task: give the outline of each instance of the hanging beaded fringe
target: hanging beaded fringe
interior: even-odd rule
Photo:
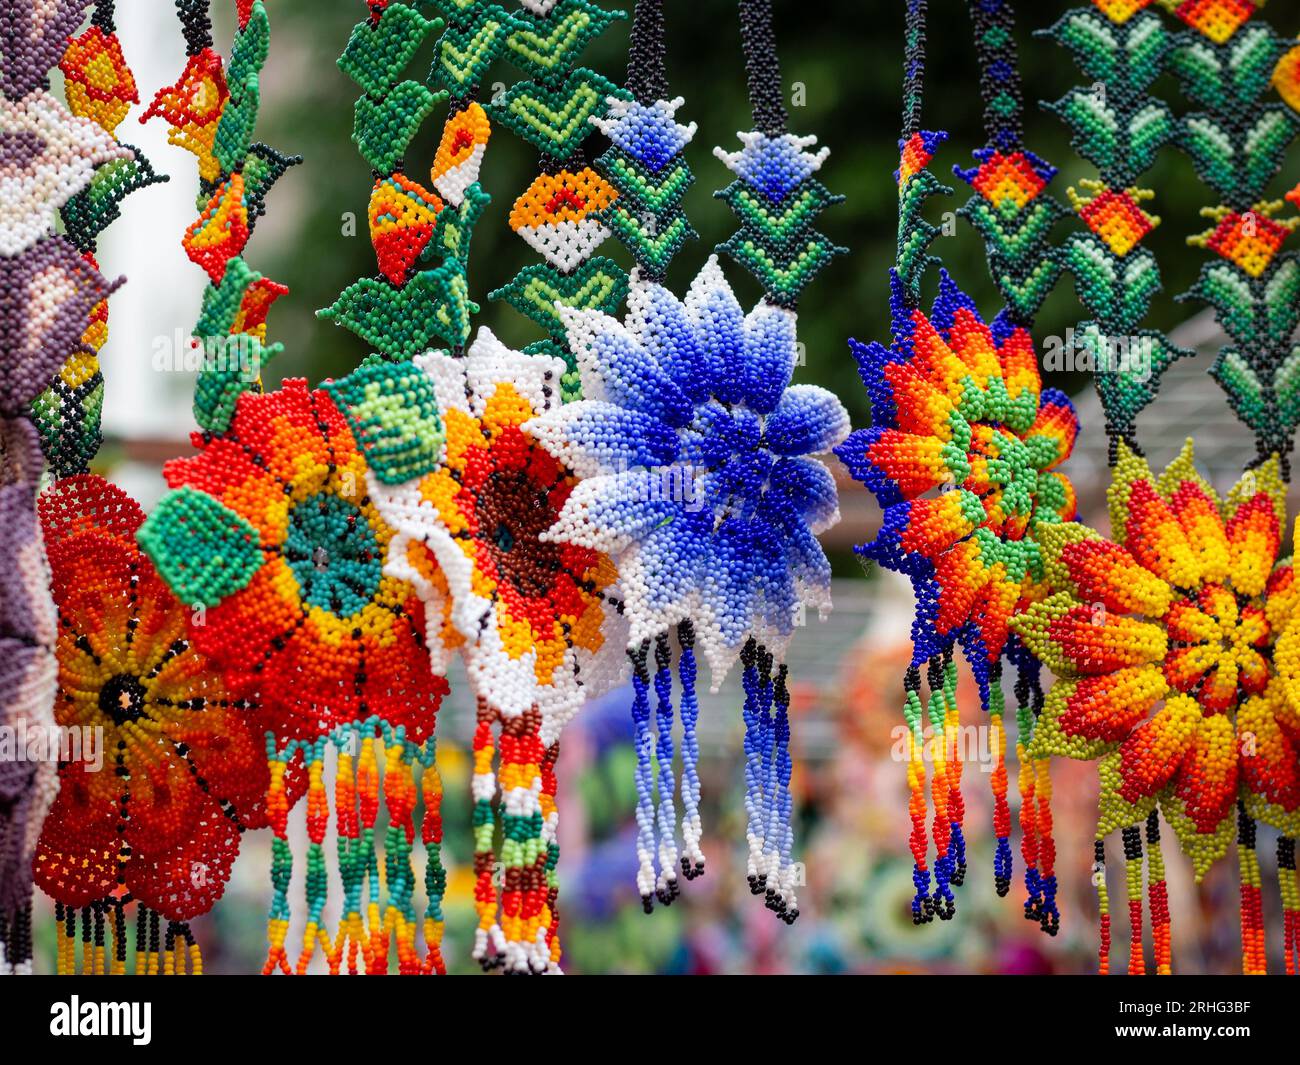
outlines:
[[[129,897],[104,899],[79,909],[56,902],[56,971],[58,975],[125,975],[128,970],[128,939],[125,911],[131,901]],[[155,911],[136,903],[134,939],[134,973],[138,976],[171,975],[202,975],[203,969],[201,952],[188,922],[168,921],[164,930],[162,917]]]
[[[1277,865],[1284,915],[1284,950],[1285,970],[1288,975],[1300,975],[1300,880],[1297,876],[1296,861],[1296,842],[1294,838],[1283,837],[1278,840],[1277,855]]]
[[[475,839],[475,905],[478,918],[473,956],[485,970],[504,968],[506,972],[520,974],[560,973],[561,950],[558,908],[558,821],[556,765],[559,752],[558,741],[548,745],[542,740],[541,714],[534,710],[514,718],[505,718],[480,697],[474,745],[473,820]],[[499,829],[501,842],[499,854],[496,845]]]
[[[262,973],[305,974],[319,948],[331,976],[341,973],[346,952],[348,973],[387,974],[391,951],[395,947],[400,974],[443,973],[441,903],[447,877],[441,863],[441,783],[437,773],[433,740],[420,745],[407,740],[404,725],[394,728],[375,715],[365,721],[344,725],[313,741],[292,741],[279,750],[271,733],[266,740],[272,776],[266,805],[274,836],[272,870],[273,898],[268,923],[268,955]],[[286,941],[292,908],[288,896],[294,857],[287,837],[290,808],[287,779],[291,764],[300,756],[307,772],[306,926],[296,967],[290,965]],[[343,892],[342,917],[333,932],[323,924],[329,885],[324,846],[331,815],[324,776],[326,753],[332,746],[336,751],[335,808],[338,866]],[[412,859],[421,789],[424,798],[427,908],[423,921],[417,918],[414,896],[415,877]],[[382,797],[389,823],[383,839],[384,863],[381,868],[375,835]],[[417,929],[424,928],[425,957],[417,951]]]
[[[0,975],[29,975],[33,972],[32,957],[32,914],[30,900],[16,909],[12,914],[0,916]]]

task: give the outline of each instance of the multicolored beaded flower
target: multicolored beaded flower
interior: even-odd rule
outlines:
[[[1036,546],[1029,534],[1042,525],[1071,520],[1075,512],[1074,488],[1056,468],[1069,457],[1080,426],[1072,403],[1060,390],[1043,389],[1030,332],[999,317],[991,328],[946,272],[941,272],[940,291],[929,316],[907,304],[897,272],[892,273],[894,334],[892,345],[850,343],[872,401],[873,425],[850,436],[835,452],[851,473],[877,496],[885,513],[877,539],[856,549],[862,556],[911,577],[918,601],[913,631],[916,664],[949,650],[960,641],[987,696],[989,668],[1006,649],[1009,619],[1043,577]]]
[[[59,764],[59,793],[42,830],[34,865],[37,884],[60,904],[77,909],[128,896],[171,921],[186,921],[209,910],[224,891],[244,830],[266,824],[263,801],[269,779],[262,738],[269,718],[253,703],[232,695],[216,665],[197,649],[189,634],[189,608],[174,598],[133,539],[144,517],[137,504],[114,486],[90,474],[60,481],[41,497],[40,506],[58,612],[59,689],[54,711],[59,726],[84,737],[94,730],[103,746],[84,746]]]
[[[430,729],[447,682],[432,673],[423,635],[423,613],[412,587],[382,571],[392,532],[366,490],[366,464],[345,419],[326,392],[309,390],[303,380],[287,380],[278,392],[240,395],[229,432],[219,437],[195,433],[198,457],[168,462],[163,471],[172,489],[142,527],[139,538],[164,580],[183,601],[204,608],[191,630],[196,647],[221,665],[228,683],[240,692],[260,691],[265,702],[287,710],[286,733],[314,735],[351,720],[378,714],[418,742]]]
[[[488,832],[476,841],[480,924],[473,954],[487,965],[501,959],[511,971],[546,971],[559,963],[554,913],[555,812],[553,767],[561,729],[587,698],[613,681],[621,664],[623,644],[609,592],[618,574],[602,552],[550,532],[576,488],[577,477],[529,435],[531,420],[559,405],[563,360],[509,350],[483,328],[463,359],[435,351],[415,358],[414,365],[431,383],[445,436],[427,473],[390,485],[372,471],[368,492],[396,533],[388,547],[386,572],[412,584],[425,601],[434,669],[445,669],[450,652],[462,651],[480,707],[476,738],[475,823]],[[501,729],[501,787],[507,840],[501,857],[505,870],[499,918],[493,875],[494,724]]]

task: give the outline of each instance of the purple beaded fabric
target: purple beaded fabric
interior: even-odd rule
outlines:
[[[54,737],[55,623],[46,561],[35,512],[35,496],[43,465],[38,435],[28,416],[31,404],[70,355],[79,349],[91,309],[115,288],[53,228],[58,209],[87,185],[97,165],[132,154],[91,122],[74,116],[49,91],[49,74],[85,16],[90,0],[0,0],[0,299],[0,817],[0,971],[28,972],[31,967],[31,864],[35,842],[56,787],[55,764],[49,744]]]

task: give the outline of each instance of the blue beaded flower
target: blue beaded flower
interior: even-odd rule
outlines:
[[[837,397],[820,387],[789,384],[797,358],[796,314],[763,301],[747,317],[713,257],[694,281],[684,301],[633,272],[626,323],[599,312],[560,308],[581,373],[584,400],[549,411],[526,424],[525,430],[581,479],[548,536],[610,554],[618,566],[632,648],[691,619],[718,686],[750,636],[779,655],[805,607],[829,608],[829,564],[815,536],[839,520],[836,489],[827,467],[810,457],[828,452],[848,434],[848,415]]]

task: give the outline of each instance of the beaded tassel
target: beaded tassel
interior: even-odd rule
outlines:
[[[1288,975],[1300,975],[1300,881],[1296,869],[1296,842],[1293,838],[1281,837],[1278,842],[1277,863],[1284,919],[1284,949],[1285,970]]]
[[[499,965],[505,949],[497,920],[499,906],[497,858],[495,837],[498,830],[499,812],[497,801],[496,747],[495,732],[498,716],[481,695],[477,701],[477,723],[473,742],[474,768],[472,780],[475,884],[474,899],[478,919],[472,955],[486,970]]]
[[[930,741],[934,771],[931,786],[932,805],[934,810],[932,831],[935,851],[935,891],[933,896],[934,910],[940,920],[951,920],[955,913],[955,897],[950,887],[954,874],[954,824],[949,807],[950,796],[953,789],[949,779],[950,762],[956,759],[955,745],[949,746],[947,728],[947,703],[944,685],[945,662],[937,657],[930,660],[928,674],[930,694],[928,709]]]
[[[674,798],[676,787],[674,766],[673,720],[671,653],[667,636],[662,634],[655,640],[655,664],[654,688],[656,693],[655,720],[657,732],[655,759],[658,766],[658,799],[657,820],[659,876],[656,883],[656,896],[662,905],[670,905],[680,892],[677,880],[678,853],[676,808]]]
[[[1148,900],[1150,912],[1157,975],[1172,975],[1171,922],[1164,865],[1160,842],[1159,816],[1153,810],[1146,821]]]
[[[653,911],[654,888],[656,883],[654,838],[655,824],[652,759],[653,743],[650,730],[649,673],[647,667],[648,643],[629,651],[632,663],[634,746],[637,760],[636,781],[638,799],[636,817],[638,827],[637,848],[639,863],[637,883],[644,911],[648,914]],[[752,763],[747,759],[746,778],[748,787],[752,777]],[[748,708],[750,698],[746,687],[746,704]],[[745,752],[749,754],[748,733]],[[751,827],[755,815],[750,811]]]
[[[990,781],[993,798],[993,826],[996,845],[994,864],[995,891],[999,897],[1004,897],[1009,893],[1013,867],[1013,857],[1010,843],[1011,817],[1007,796],[1008,778],[1004,694],[1001,687],[1001,661],[994,666],[990,676],[990,701],[989,712],[990,746],[996,760]]]
[[[1244,975],[1265,975],[1267,971],[1262,899],[1262,883],[1256,847],[1256,824],[1247,812],[1244,803],[1238,802],[1237,843],[1240,885],[1240,909],[1242,952],[1242,971]]]
[[[919,668],[913,664],[909,669],[906,677],[904,715],[908,728],[908,756],[909,814],[912,826],[909,843],[914,859],[913,881],[916,893],[912,902],[912,918],[914,924],[927,923],[933,918],[934,902],[930,894],[930,874],[927,863],[928,855],[928,838],[926,828],[927,801],[925,797],[926,775],[924,759],[925,744],[920,689],[921,682]]]
[[[1099,921],[1098,950],[1098,975],[1110,975],[1111,918],[1108,887],[1106,881],[1105,841],[1100,835],[1094,842],[1093,882],[1097,892]]]
[[[422,767],[420,795],[424,805],[424,815],[421,827],[422,841],[426,852],[425,889],[427,908],[423,928],[426,954],[423,964],[423,972],[446,975],[446,966],[442,951],[445,923],[445,916],[442,908],[447,886],[447,872],[442,862],[443,825],[441,812],[443,793],[443,787],[436,761],[436,738],[431,738],[424,747],[420,759]]]
[[[683,807],[682,830],[684,844],[681,861],[683,874],[688,881],[704,874],[705,857],[701,848],[702,823],[699,811],[700,787],[698,768],[699,746],[697,732],[699,705],[696,690],[697,667],[694,648],[695,638],[693,624],[687,619],[678,624],[677,632],[680,649],[678,668],[678,678],[681,690],[680,709],[682,732],[680,747],[682,756],[681,789]]]
[[[1143,870],[1143,857],[1140,830],[1135,825],[1123,828],[1122,835],[1125,858],[1125,876],[1130,925],[1130,948],[1128,970],[1129,975],[1145,975],[1146,967],[1144,951],[1142,886]]]

